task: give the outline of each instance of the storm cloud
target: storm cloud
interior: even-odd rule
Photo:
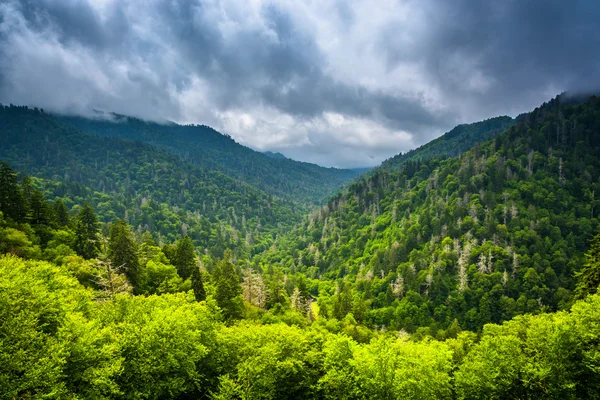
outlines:
[[[114,111],[147,119],[209,124],[254,149],[278,151],[294,158],[330,166],[354,167],[375,165],[386,158],[424,143],[457,125],[503,114],[514,115],[528,110],[564,90],[587,91],[600,88],[600,5],[594,1],[529,0],[485,1],[454,0],[392,1],[327,0],[302,2],[254,0],[6,0],[0,3],[0,102],[36,106],[57,112],[87,114],[94,109]]]

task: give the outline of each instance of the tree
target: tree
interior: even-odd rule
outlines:
[[[75,237],[74,250],[81,256],[87,259],[89,259],[97,257],[99,253],[100,243],[98,235],[98,220],[91,206],[86,202],[81,209],[77,217],[75,228]]]
[[[266,303],[265,283],[261,275],[255,272],[249,267],[242,270],[242,281],[243,297],[245,301],[258,307],[264,308]]]
[[[194,268],[197,266],[195,249],[190,237],[186,235],[185,237],[177,242],[174,253],[172,262],[177,268],[178,273],[184,280],[190,277]]]
[[[343,280],[339,280],[333,300],[333,315],[336,319],[341,320],[351,311],[352,307],[352,296],[351,289],[350,285]]]
[[[283,305],[285,302],[285,289],[284,284],[285,276],[280,268],[275,268],[272,273],[269,282],[267,293],[267,307],[272,308],[279,304],[279,305]]]
[[[18,183],[18,179],[15,171],[5,162],[0,162],[0,210],[6,218],[8,217],[17,222],[22,222],[26,216],[26,205],[24,196],[21,188]]]
[[[192,287],[196,301],[200,302],[206,299],[206,292],[204,286],[202,277],[202,273],[200,269],[200,265],[193,265],[192,268],[191,279],[192,283]]]
[[[224,254],[224,258],[218,262],[213,271],[213,280],[216,291],[215,296],[218,305],[222,310],[224,318],[228,321],[241,318],[243,313],[243,301],[241,296],[242,290],[239,277],[233,263],[231,262],[232,254],[230,250],[226,250]]]
[[[584,298],[588,295],[597,293],[600,285],[600,232],[592,239],[590,249],[586,254],[586,262],[581,270],[576,275],[578,282],[576,288],[576,294],[577,298]]]
[[[293,292],[291,299],[292,307],[304,315],[308,315],[310,308],[311,301],[311,297],[308,290],[304,276],[300,275],[298,279],[296,287]]]
[[[44,225],[48,226],[53,225],[53,219],[52,210],[41,192],[34,188],[32,188],[30,196],[28,199],[29,204],[30,216],[29,220],[32,225]]]
[[[141,267],[140,267],[136,243],[133,239],[132,234],[126,221],[119,219],[111,226],[108,244],[108,257],[116,268],[122,268],[132,286],[137,289],[140,283]]]
[[[113,299],[115,295],[122,294],[131,293],[131,286],[124,275],[121,272],[122,268],[114,267],[110,260],[106,261],[97,260],[97,266],[99,271],[94,282],[100,287],[101,298]]]
[[[62,200],[58,199],[57,199],[53,204],[54,213],[56,218],[56,221],[59,226],[65,226],[69,225],[70,216],[66,206],[65,205]]]

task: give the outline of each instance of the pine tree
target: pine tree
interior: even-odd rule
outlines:
[[[100,245],[98,234],[99,231],[97,218],[91,206],[86,202],[81,209],[77,217],[75,228],[75,238],[74,249],[78,254],[86,259],[98,257]]]
[[[275,268],[271,274],[267,293],[267,307],[272,308],[279,304],[279,305],[283,305],[285,301],[285,297],[284,295],[285,289],[284,284],[285,276],[280,268]]]
[[[62,200],[59,199],[53,202],[53,208],[56,220],[56,223],[60,226],[64,227],[69,225],[70,218],[69,213],[65,205]]]
[[[339,280],[337,285],[336,292],[333,299],[332,310],[333,317],[339,320],[343,319],[352,309],[352,295],[350,286],[343,280]]]
[[[172,262],[177,268],[178,273],[184,280],[190,277],[193,270],[197,265],[196,260],[196,255],[194,246],[190,238],[186,235],[185,237],[177,242],[174,253]]]
[[[193,265],[192,270],[191,277],[192,287],[196,301],[200,302],[206,299],[206,293],[203,282],[201,268],[200,270],[200,265]]]
[[[108,244],[108,257],[114,266],[122,269],[132,286],[136,289],[139,287],[141,275],[141,269],[138,256],[137,247],[129,227],[124,220],[118,220],[111,226]]]
[[[47,201],[41,192],[34,188],[31,192],[28,200],[29,204],[30,217],[29,220],[32,225],[45,225],[50,226],[53,222],[53,217],[51,208]]]
[[[600,285],[600,232],[592,239],[590,249],[586,254],[586,262],[581,270],[576,275],[578,281],[575,292],[577,298],[584,298],[588,295],[597,293]]]
[[[0,162],[0,210],[4,216],[9,218],[17,222],[23,222],[26,217],[27,212],[25,199],[21,188],[18,183],[18,178],[16,172],[5,162]]]
[[[218,262],[213,271],[213,280],[216,291],[215,296],[218,305],[222,310],[224,318],[228,321],[241,318],[243,313],[243,301],[241,296],[242,290],[239,276],[233,263],[231,262],[232,254],[230,250],[226,250],[224,254],[224,258]]]

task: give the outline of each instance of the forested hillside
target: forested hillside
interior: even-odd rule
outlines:
[[[592,97],[580,103],[563,103],[560,97],[519,118],[518,124],[456,157],[404,162],[396,172],[381,170],[355,184],[301,221],[299,208],[251,186],[141,142],[87,135],[64,125],[42,111],[13,106],[0,108],[0,160],[0,184],[0,398],[181,399],[359,399],[600,398],[600,294],[600,238],[596,192],[600,190],[600,99]]]
[[[60,197],[69,209],[88,200],[96,209],[102,222],[110,222],[122,217],[139,232],[149,231],[161,242],[169,242],[182,235],[188,234],[200,249],[209,251],[216,256],[221,256],[226,248],[232,248],[239,256],[261,251],[268,247],[275,235],[299,220],[300,208],[217,171],[184,161],[177,156],[143,143],[88,135],[58,122],[50,114],[24,107],[0,107],[0,159],[9,162],[17,171],[34,176],[34,184],[40,187],[50,199]]]
[[[443,135],[422,146],[403,154],[401,153],[385,161],[373,171],[398,171],[402,165],[408,162],[425,161],[436,158],[444,158],[455,157],[468,150],[476,144],[500,134],[517,122],[508,116],[501,116],[474,123],[459,125]]]
[[[222,134],[207,126],[199,125],[180,125],[173,123],[160,124],[114,114],[98,114],[103,119],[88,119],[80,117],[56,116],[61,121],[87,133],[92,133],[102,136],[142,141],[167,149],[180,156],[186,161],[199,165],[204,168],[218,171],[256,187],[278,197],[308,205],[323,204],[337,189],[357,175],[355,171],[321,167],[317,165],[288,159],[278,153],[264,154],[236,143],[231,137]]]
[[[290,299],[276,273],[255,274],[243,261],[234,266],[230,252],[215,263],[207,256],[197,257],[188,236],[160,249],[148,232],[138,239],[122,219],[114,222],[106,239],[100,235],[93,210],[87,204],[75,215],[69,215],[60,200],[50,203],[25,179],[19,184],[15,173],[4,163],[0,167],[0,252],[10,254],[0,256],[0,398],[138,398],[161,399],[203,398],[218,399],[439,399],[480,399],[483,392],[491,398],[564,398],[595,399],[600,391],[598,341],[600,337],[600,296],[595,293],[600,282],[600,234],[593,243],[578,287],[587,298],[574,304],[569,312],[521,316],[501,325],[486,325],[480,335],[454,328],[448,340],[435,340],[392,330],[368,331],[348,315],[342,320],[312,314],[312,323],[298,308],[300,280]],[[237,271],[242,266],[241,280]]]
[[[373,327],[444,336],[446,331],[459,328],[477,331],[486,323],[508,320],[519,314],[567,309],[573,300],[575,284],[574,276],[584,263],[583,255],[597,226],[600,185],[600,101],[596,96],[580,103],[562,105],[560,96],[520,118],[518,123],[503,133],[454,158],[405,162],[396,174],[384,170],[351,186],[348,191],[335,197],[325,206],[311,214],[297,230],[276,242],[272,249],[257,257],[265,265],[281,265],[288,273],[308,276],[311,295],[318,296],[321,312],[340,319],[351,313],[356,320]]]

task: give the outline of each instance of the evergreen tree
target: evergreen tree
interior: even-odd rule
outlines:
[[[338,281],[338,286],[333,301],[333,317],[339,320],[343,319],[352,309],[352,297],[350,285],[348,285],[343,279]]]
[[[30,216],[29,218],[31,225],[46,225],[48,226],[53,225],[53,219],[52,210],[50,206],[47,201],[39,190],[33,188],[28,199]]]
[[[193,265],[192,270],[191,277],[192,287],[196,301],[200,302],[206,299],[206,293],[203,282],[201,270],[199,265]]]
[[[21,188],[18,183],[18,178],[16,172],[5,162],[0,162],[0,210],[4,216],[12,219],[17,222],[23,222],[26,217],[26,209],[24,196]]]
[[[138,288],[140,283],[141,268],[139,262],[137,250],[137,246],[133,238],[129,227],[125,221],[120,219],[113,224],[110,230],[110,234],[108,244],[108,256],[113,265],[118,268],[121,268],[129,280],[134,289]]]
[[[233,263],[231,262],[232,254],[230,250],[226,250],[224,254],[224,258],[218,262],[213,271],[213,280],[216,291],[215,296],[218,305],[221,309],[226,320],[241,319],[243,312],[243,301],[241,296],[242,290],[239,276]]]
[[[586,254],[586,262],[583,268],[576,275],[578,279],[576,290],[576,294],[577,298],[584,298],[588,295],[597,293],[600,285],[600,232],[592,240],[590,249]]]
[[[285,291],[284,282],[285,276],[283,272],[279,268],[275,268],[272,273],[270,277],[268,288],[267,299],[267,307],[272,308],[279,304],[279,305],[283,305],[285,301]]]
[[[190,237],[186,235],[185,237],[177,242],[173,257],[172,262],[177,268],[178,273],[184,280],[190,277],[192,271],[196,266],[196,258],[195,249]]]
[[[100,244],[98,234],[99,231],[97,218],[91,206],[86,202],[81,209],[77,217],[75,228],[75,237],[74,250],[81,256],[87,259],[94,258],[98,256]]]
[[[53,202],[53,208],[57,224],[60,226],[65,227],[63,226],[68,226],[70,217],[67,209],[65,205],[62,200],[59,199]]]

